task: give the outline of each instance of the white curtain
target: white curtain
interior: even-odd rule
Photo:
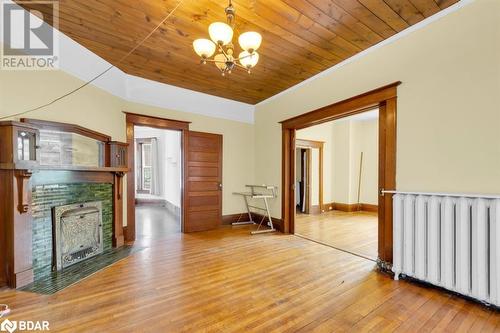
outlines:
[[[152,164],[151,171],[151,195],[160,195],[161,187],[161,182],[159,173],[160,169],[159,162],[159,157],[158,138],[151,138],[151,166]]]

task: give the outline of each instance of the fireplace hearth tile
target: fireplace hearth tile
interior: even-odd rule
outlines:
[[[49,295],[53,294],[66,288],[111,265],[133,254],[143,250],[143,247],[131,246],[125,246],[118,248],[114,248],[107,250],[103,253],[66,268],[61,271],[55,272],[36,280],[32,283],[19,290]]]

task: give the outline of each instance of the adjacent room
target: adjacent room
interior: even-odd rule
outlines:
[[[139,126],[134,127],[134,148],[136,188],[135,200],[136,210],[136,232],[138,238],[153,238],[181,232],[181,199],[182,177],[182,162],[180,132],[178,131]]]
[[[0,0],[0,332],[379,332],[500,332],[500,0]]]
[[[376,260],[378,252],[378,165],[379,161],[378,146],[378,110],[371,110],[358,114],[296,131],[296,205],[295,234],[347,251]]]

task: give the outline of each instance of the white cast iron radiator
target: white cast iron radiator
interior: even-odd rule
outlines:
[[[500,199],[483,197],[454,197],[442,195],[402,194],[398,193],[393,196],[394,214],[393,229],[394,227],[393,268],[396,280],[402,274],[424,281],[496,306],[500,306]]]

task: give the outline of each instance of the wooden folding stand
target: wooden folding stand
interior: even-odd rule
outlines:
[[[268,203],[268,199],[277,197],[276,193],[277,187],[273,186],[263,185],[245,185],[252,190],[249,192],[234,192],[235,195],[240,195],[244,198],[248,216],[249,220],[247,221],[240,221],[241,215],[237,222],[232,223],[232,225],[237,225],[256,224],[254,220],[253,220],[251,208],[261,211],[265,212],[265,214],[261,220],[256,231],[252,231],[251,234],[256,234],[272,232],[276,231],[273,225],[272,219]],[[265,208],[254,206],[249,204],[248,198],[255,199],[259,199],[264,202]],[[268,221],[268,225],[271,229],[266,229],[260,230],[262,224],[267,217]]]

